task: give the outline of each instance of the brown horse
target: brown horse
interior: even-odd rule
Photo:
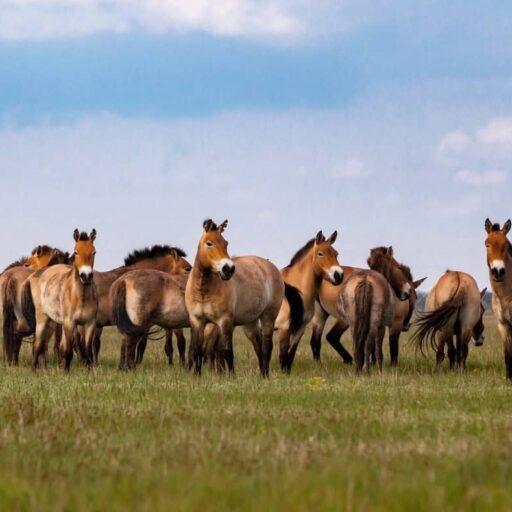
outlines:
[[[326,281],[337,287],[343,281],[343,270],[337,259],[338,254],[333,245],[337,237],[336,231],[326,239],[321,230],[315,237],[307,242],[292,258],[289,265],[281,271],[284,282],[299,291],[300,295],[296,302],[300,301],[299,306],[302,312],[299,326],[291,326],[290,319],[290,312],[291,302],[288,298],[283,304],[276,322],[280,347],[280,362],[282,370],[289,373],[292,367],[297,348],[307,326],[314,315],[316,302],[322,281]]]
[[[507,379],[512,379],[512,245],[507,237],[512,225],[511,219],[507,220],[501,229],[499,224],[493,223],[487,218],[485,224],[487,235],[485,243],[487,251],[487,263],[489,270],[489,275],[493,293],[492,298],[492,308],[497,320],[497,325],[503,344]]]
[[[93,277],[93,272],[96,250],[94,244],[96,237],[96,229],[89,234],[76,230],[73,235],[75,243],[72,266],[66,265],[55,265],[39,271],[29,277],[23,288],[22,301],[23,314],[35,330],[35,339],[33,349],[33,369],[46,366],[46,351],[48,340],[57,325],[63,325],[63,335],[60,345],[60,365],[64,370],[69,371],[73,353],[73,343],[76,329],[79,325],[84,327],[86,347],[89,367],[93,365],[92,343],[96,326],[96,318],[98,307],[97,295]]]
[[[484,308],[481,302],[486,290],[479,291],[477,284],[473,277],[464,272],[447,270],[432,289],[427,296],[425,312],[419,314],[415,324],[418,328],[412,340],[416,342],[422,351],[427,341],[436,351],[436,362],[439,367],[445,358],[444,347],[447,345],[450,368],[465,370],[469,344],[472,335],[476,345],[481,345],[483,341],[483,320]],[[456,345],[454,345],[454,335],[456,339]]]
[[[347,277],[338,295],[336,303],[336,315],[344,325],[348,325],[351,330],[353,341],[356,372],[369,371],[370,365],[373,359],[376,363],[378,372],[382,372],[383,361],[382,346],[386,326],[390,326],[395,315],[395,304],[397,300],[390,285],[383,275],[373,270],[356,270]]]
[[[98,299],[97,327],[94,338],[93,347],[93,354],[94,362],[97,363],[101,342],[101,335],[104,327],[113,325],[113,305],[111,301],[110,289],[116,280],[130,271],[140,269],[153,269],[162,271],[170,274],[189,273],[192,268],[185,258],[186,254],[179,248],[166,245],[155,245],[151,247],[133,251],[124,259],[124,266],[105,272],[94,271],[94,282],[96,287]],[[175,334],[178,340],[178,347],[180,358],[184,363],[185,357],[185,340],[182,331],[178,330]],[[172,363],[172,332],[167,332],[166,352],[170,363]],[[76,345],[83,361],[87,359],[82,335],[78,337]],[[138,346],[137,359],[141,361],[144,353],[146,340],[142,339]]]
[[[423,283],[426,278],[414,281],[409,267],[395,261],[392,247],[378,247],[371,250],[368,262],[370,268],[380,273],[385,277],[395,293],[396,297],[403,300],[395,301],[395,315],[392,323],[389,327],[389,340],[391,364],[395,366],[398,362],[400,333],[409,330],[411,316],[414,311],[417,299],[416,289]],[[319,293],[319,300],[316,306],[312,329],[311,346],[315,360],[320,360],[321,340],[322,334],[329,315],[336,316],[336,303],[340,289],[323,281]],[[347,364],[352,364],[352,357],[341,343],[342,334],[350,327],[339,319],[327,334],[326,339]],[[353,267],[343,266],[344,276],[348,276],[355,272],[363,270]]]
[[[247,256],[231,259],[227,250],[228,243],[222,234],[227,226],[227,220],[218,225],[208,218],[203,224],[204,231],[200,239],[193,267],[186,286],[185,299],[191,326],[190,367],[194,366],[195,373],[200,375],[204,356],[205,327],[209,322],[218,326],[220,337],[219,344],[225,352],[225,358],[230,371],[234,373],[234,363],[232,341],[234,327],[240,324],[253,344],[259,363],[260,371],[263,376],[268,376],[273,344],[274,325],[284,297],[285,285],[278,269],[267,260],[256,256]]]
[[[69,262],[69,254],[45,245],[40,245],[33,250],[28,258],[23,258],[13,263],[6,268],[0,277],[0,295],[1,309],[3,313],[3,346],[4,356],[8,364],[18,365],[19,355],[23,338],[33,334],[22,314],[21,297],[21,292],[23,284],[30,275],[37,270],[50,265]]]

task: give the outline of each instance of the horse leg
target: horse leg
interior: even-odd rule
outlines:
[[[290,334],[289,329],[281,328],[278,332],[279,343],[280,353],[279,351],[280,367],[283,372],[288,372],[288,357],[290,342]]]
[[[465,330],[459,335],[461,339],[460,338],[459,347],[460,355],[459,364],[459,368],[461,372],[466,372],[466,363],[469,350],[469,344],[471,340],[471,335],[472,335],[471,331]]]
[[[180,361],[181,366],[185,365],[186,343],[186,339],[184,334],[183,329],[176,329],[174,332],[177,339],[177,345]]]
[[[51,336],[53,329],[50,319],[44,315],[42,315],[37,317],[36,322],[36,327],[35,336],[33,344],[33,355],[32,368],[35,370],[39,368],[44,368],[46,364],[45,353],[48,340]]]
[[[501,336],[503,345],[504,353],[504,357],[506,372],[506,378],[512,380],[512,327],[510,324],[506,324],[498,320],[497,326]]]
[[[263,344],[262,335],[258,319],[257,321],[247,325],[243,326],[243,330],[247,337],[251,342],[257,357],[260,370],[262,376],[266,376],[265,373],[265,362],[263,354]]]
[[[75,351],[79,357],[81,362],[87,363],[87,353],[85,343],[85,338],[84,331],[82,326],[78,326],[75,330],[73,342],[73,346]]]
[[[60,355],[60,345],[62,338],[63,334],[63,330],[62,325],[58,324],[57,324],[55,328],[54,339],[54,354],[57,360],[58,361],[59,361]]]
[[[312,333],[310,341],[310,344],[314,360],[318,362],[320,361],[321,345],[321,340],[323,332],[326,322],[329,316],[317,301],[315,304],[315,314],[313,318],[312,325]]]
[[[445,340],[441,338],[437,341],[436,358],[436,368],[439,369],[445,357],[445,353],[444,349],[445,345]]]
[[[397,366],[398,362],[399,350],[399,341],[400,335],[402,331],[401,325],[397,325],[393,324],[389,330],[389,343],[391,366]]]
[[[454,346],[453,336],[452,334],[448,334],[444,339],[445,342],[447,346],[448,350],[449,365],[451,370],[455,369],[456,363],[457,351],[455,345]]]
[[[326,338],[329,343],[334,349],[342,358],[345,364],[352,364],[353,360],[351,355],[344,347],[341,342],[341,339],[343,335],[348,328],[347,324],[340,320],[339,319],[328,333],[327,332]]]
[[[69,321],[65,321],[63,325],[63,335],[61,340],[60,349],[60,366],[64,371],[69,372],[71,363],[73,356],[73,347],[75,339],[75,326],[73,322]]]
[[[291,370],[300,341],[304,333],[306,326],[304,326],[291,336],[290,349],[288,355],[287,366],[288,364],[287,372],[291,374]]]
[[[21,334],[17,333],[16,333],[13,341],[12,354],[12,363],[15,367],[19,365],[19,356],[23,340],[23,336]]]
[[[175,332],[171,329],[166,329],[165,332],[165,345],[164,350],[167,357],[169,366],[173,366],[173,345],[172,341],[173,337],[173,332]]]
[[[194,369],[195,376],[200,376],[202,368],[204,345],[204,339],[205,321],[191,318],[191,341],[189,351],[189,369]]]
[[[275,320],[275,314],[264,314],[261,319],[261,329],[263,342],[262,344],[262,348],[264,363],[264,376],[269,377],[270,365],[273,349],[273,340]]]
[[[86,363],[89,370],[94,364],[94,359],[93,346],[95,335],[96,329],[96,325],[95,321],[92,322],[84,326],[84,332],[86,351],[87,359]]]
[[[227,364],[228,370],[233,375],[235,371],[234,366],[233,337],[233,323],[231,319],[221,322],[220,329],[220,342],[221,346],[225,351],[225,359]]]
[[[378,373],[382,375],[383,367],[383,345],[385,334],[385,326],[380,326],[378,331],[374,337],[374,349],[375,357],[377,368]]]
[[[93,344],[93,362],[96,366],[98,363],[99,358],[99,354],[101,347],[101,338],[103,330],[103,328],[96,328],[94,335]]]
[[[148,334],[146,333],[138,338],[137,337],[135,343],[135,352],[134,361],[136,365],[140,365],[142,362],[146,348],[147,348]]]
[[[226,364],[224,347],[220,347],[219,334],[219,327],[215,324],[209,323],[205,325],[204,334],[204,346],[203,357],[204,361],[209,363],[209,368],[213,371],[216,369],[218,373],[225,373],[225,362]]]
[[[128,335],[124,334],[123,333],[122,339],[119,364],[118,366],[119,370],[125,371],[128,370],[127,361]]]

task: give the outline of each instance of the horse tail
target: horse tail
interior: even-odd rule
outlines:
[[[36,328],[36,322],[35,307],[32,294],[31,283],[28,279],[24,284],[22,289],[21,304],[22,313],[31,331],[34,332]]]
[[[304,306],[301,294],[299,290],[295,287],[286,283],[285,284],[285,296],[290,308],[290,319],[289,323],[290,327],[290,331],[292,334],[298,331],[302,326],[304,314]]]
[[[3,326],[3,347],[4,355],[7,361],[10,362],[12,357],[16,333],[16,326],[15,321],[16,321],[14,305],[16,298],[16,291],[15,282],[9,278],[3,289],[2,300]]]
[[[111,299],[113,316],[113,322],[118,328],[120,332],[126,335],[138,335],[142,334],[142,330],[134,324],[129,317],[126,308],[126,284],[124,280],[113,286]]]
[[[355,291],[355,319],[353,335],[354,341],[354,354],[358,362],[361,366],[364,359],[364,353],[365,343],[370,333],[371,321],[371,311],[373,300],[373,286],[365,276],[356,286]]]
[[[415,333],[411,340],[412,342],[417,344],[422,352],[427,342],[435,350],[437,350],[436,333],[443,329],[454,316],[458,317],[462,302],[462,296],[460,295],[447,301],[435,310],[428,312],[424,312],[418,313],[418,317],[414,324],[417,328]]]

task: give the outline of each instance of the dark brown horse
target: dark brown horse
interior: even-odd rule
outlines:
[[[69,254],[47,245],[40,245],[33,250],[28,258],[23,258],[9,265],[0,276],[0,295],[1,309],[3,313],[3,342],[4,358],[8,364],[18,365],[19,355],[23,338],[34,334],[22,314],[21,295],[23,285],[27,278],[36,271],[50,265],[69,263]],[[60,340],[60,329],[56,334],[56,340]]]

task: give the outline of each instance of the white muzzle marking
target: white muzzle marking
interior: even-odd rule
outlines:
[[[228,266],[231,270],[234,266],[234,264],[232,260],[228,258],[224,258],[222,259],[217,261],[215,265],[215,269],[217,272],[221,272],[223,270],[224,266]]]
[[[329,278],[332,283],[336,283],[340,282],[343,278],[343,269],[338,265],[334,265],[336,266],[331,266],[328,271],[328,274]]]
[[[503,269],[505,269],[505,264],[503,260],[493,260],[491,263],[491,269],[499,271]]]

